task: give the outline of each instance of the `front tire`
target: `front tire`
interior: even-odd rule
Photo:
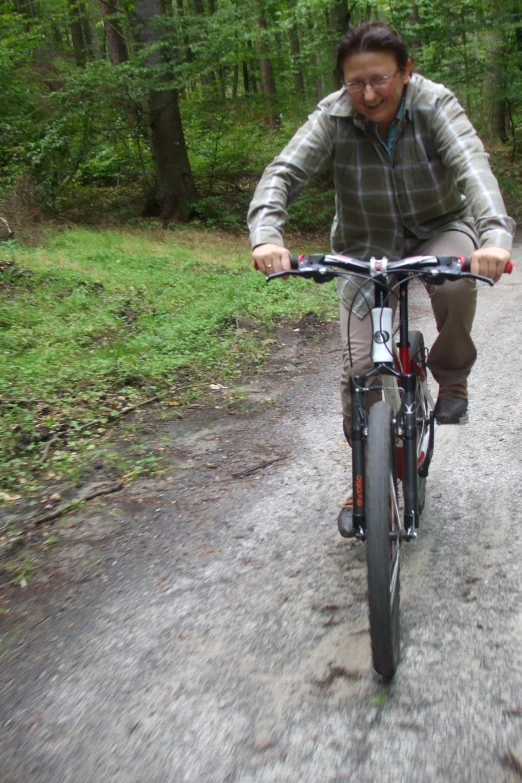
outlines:
[[[366,504],[368,591],[370,629],[373,663],[375,670],[384,677],[390,678],[394,675],[399,661],[400,641],[399,614],[400,594],[400,521],[398,511],[397,486],[392,428],[392,414],[390,404],[382,401],[374,404],[370,410],[368,427],[367,456]],[[395,540],[389,534],[398,534]]]

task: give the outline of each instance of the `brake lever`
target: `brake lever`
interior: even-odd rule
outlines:
[[[306,279],[313,279],[316,283],[320,283],[328,282],[334,279],[337,275],[336,271],[324,266],[320,268],[315,267],[301,267],[296,270],[286,270],[266,276],[265,275],[266,282],[277,278],[289,276],[299,276]]]
[[[468,278],[472,278],[476,280],[479,280],[488,284],[491,286],[495,286],[494,280],[488,277],[471,273],[466,272],[462,272],[457,276],[460,278],[464,277]]]
[[[265,275],[265,281],[269,281],[277,278],[289,276],[304,276],[300,270],[294,270],[286,270],[268,275]]]
[[[451,280],[455,280],[463,278],[471,278],[475,280],[479,280],[488,284],[494,286],[494,281],[490,278],[481,275],[477,275],[470,272],[453,272],[450,270],[442,270],[438,269],[436,275],[422,274],[423,279],[428,283],[431,283],[435,285],[441,285],[445,279]]]

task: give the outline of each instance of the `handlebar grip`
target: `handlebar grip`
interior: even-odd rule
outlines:
[[[297,270],[298,268],[299,261],[304,257],[304,254],[302,254],[298,256],[292,256],[290,257],[291,267],[292,270]],[[253,263],[254,269],[259,272],[259,267],[256,260],[254,260]]]
[[[471,259],[460,256],[459,259],[461,262],[462,270],[466,272],[471,272]],[[514,266],[511,260],[507,262],[503,274],[511,274],[513,270]]]

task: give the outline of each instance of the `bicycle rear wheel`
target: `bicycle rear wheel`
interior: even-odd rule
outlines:
[[[382,401],[374,404],[370,410],[368,428],[366,481],[366,523],[369,617],[373,664],[376,671],[383,676],[389,678],[395,673],[398,664],[400,643],[399,613],[400,573],[400,519],[397,494],[397,487],[391,405]]]
[[[410,349],[410,355],[415,370],[419,376],[417,384],[415,405],[417,422],[417,444],[419,453],[421,444],[427,440],[429,427],[429,413],[430,407],[421,385],[421,381],[425,380],[427,371],[426,362],[426,355],[423,336],[421,332],[417,330],[411,330],[408,334]],[[423,510],[425,504],[426,490],[426,477],[417,476],[417,486],[419,513]]]

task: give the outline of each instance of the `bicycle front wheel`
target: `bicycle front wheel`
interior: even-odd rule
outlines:
[[[395,673],[399,658],[400,636],[399,620],[400,588],[400,524],[391,405],[382,401],[374,404],[370,410],[368,428],[366,481],[366,523],[369,617],[373,664],[376,671],[383,676],[389,678]]]

